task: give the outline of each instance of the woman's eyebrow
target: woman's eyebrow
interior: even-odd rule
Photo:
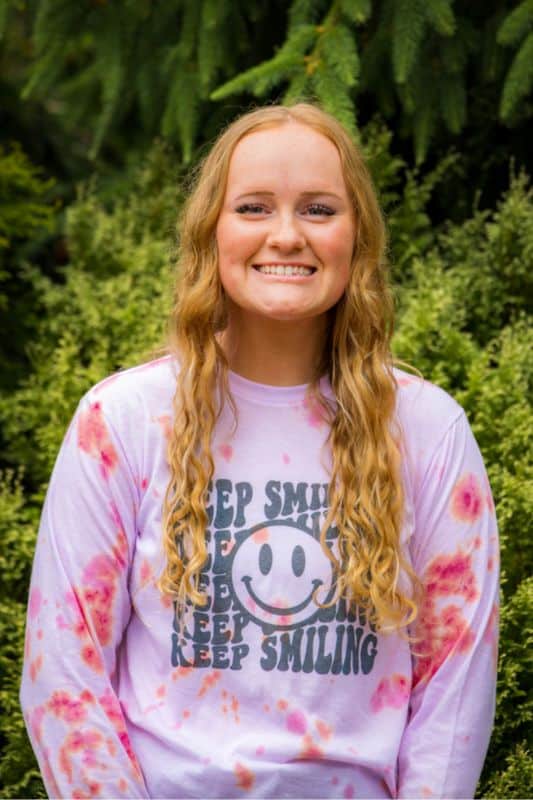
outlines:
[[[330,191],[318,189],[314,190],[309,190],[299,193],[299,196],[304,197],[313,197],[317,196],[330,197],[342,200],[343,198],[339,195]],[[258,196],[273,197],[276,193],[271,191],[258,189],[259,190],[252,190],[242,193],[235,197],[235,200],[239,200],[246,197],[253,196]]]

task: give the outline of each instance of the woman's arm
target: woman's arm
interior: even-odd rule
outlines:
[[[418,638],[412,645],[414,678],[410,702],[410,716],[402,741],[399,758],[399,797],[424,797],[471,798],[474,794],[487,750],[493,723],[497,660],[498,578],[498,542],[494,508],[482,459],[465,416],[461,414],[452,425],[425,470],[415,500],[416,529],[411,541],[411,554],[416,572],[422,579],[425,591],[418,621],[411,632]]]
[[[136,489],[126,455],[106,418],[101,402],[84,397],[65,438],[53,472],[41,520],[30,590],[21,699],[25,720],[49,796],[54,797],[148,797],[141,771],[130,744],[122,710],[116,694],[117,651],[131,612],[128,579],[136,531],[135,523]]]

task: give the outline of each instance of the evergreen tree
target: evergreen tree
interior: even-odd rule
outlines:
[[[205,138],[205,125],[221,123],[215,108],[210,102],[246,95],[261,98],[283,97],[286,102],[305,97],[315,98],[353,129],[362,96],[369,96],[385,116],[398,116],[403,133],[412,139],[417,162],[422,162],[442,127],[455,136],[467,126],[470,95],[496,83],[500,98],[500,118],[508,124],[517,124],[531,115],[530,93],[533,81],[532,1],[487,3],[482,14],[471,3],[448,0],[293,0],[289,5],[277,0],[271,3],[219,2],[215,0],[170,0],[156,6],[146,0],[125,0],[121,3],[98,2],[73,3],[68,0],[33,0],[35,60],[24,90],[24,98],[51,96],[64,125],[74,132],[89,121],[92,131],[90,153],[95,158],[106,141],[120,148],[126,135],[144,143],[157,132],[180,145],[184,161],[190,161],[197,141]],[[0,0],[0,17],[5,29],[12,0]]]

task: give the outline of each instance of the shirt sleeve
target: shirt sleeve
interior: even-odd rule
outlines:
[[[398,766],[399,798],[435,797],[454,798],[473,798],[490,739],[494,716],[497,657],[498,596],[498,541],[494,507],[482,458],[463,412],[450,428],[425,470],[415,497],[415,530],[409,545],[415,571],[422,581],[424,592],[419,608],[419,617],[412,629],[413,679],[408,722],[401,743]]]
[[[116,693],[117,651],[131,613],[128,580],[136,530],[136,487],[126,454],[105,416],[102,404],[87,397],[82,400],[63,443],[51,479],[41,519],[29,596],[21,702],[29,735],[50,797],[109,797],[148,798],[140,767],[130,744],[122,708]]]

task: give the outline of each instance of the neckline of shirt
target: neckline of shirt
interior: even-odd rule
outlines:
[[[259,383],[248,379],[228,369],[228,379],[230,391],[235,396],[253,402],[265,405],[290,406],[303,401],[310,387],[309,383],[287,386],[281,386]],[[328,376],[324,374],[319,381],[319,387],[322,393],[329,398],[334,398]]]

